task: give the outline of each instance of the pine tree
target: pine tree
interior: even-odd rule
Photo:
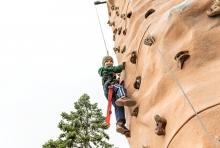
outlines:
[[[76,111],[75,112],[71,111],[70,114],[68,114],[64,112],[61,113],[62,118],[63,119],[59,122],[58,127],[62,132],[56,141],[50,140],[43,145],[43,148],[90,148],[95,147],[95,148],[99,147],[104,148],[111,148],[114,146],[105,141],[107,140],[105,139],[109,140],[109,137],[105,132],[106,129],[104,128],[105,118],[102,113],[101,109],[98,109],[97,105],[99,105],[97,103],[93,104],[90,103],[90,98],[87,94],[83,94],[78,101],[74,103],[74,106]]]

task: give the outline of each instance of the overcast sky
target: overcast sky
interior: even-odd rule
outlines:
[[[50,139],[56,140],[61,131],[56,127],[61,119],[60,113],[64,111],[68,113],[74,108],[73,104],[85,93],[89,95],[92,103],[97,103],[105,115],[106,111],[107,101],[104,96],[100,78],[97,71],[101,65],[102,57],[106,55],[106,51],[94,5],[94,1],[84,0],[77,1],[73,0],[0,0],[0,148],[40,148],[44,143]],[[113,50],[112,32],[111,28],[107,25],[108,15],[106,4],[102,4],[97,7],[106,41],[107,47],[117,64]],[[115,116],[111,117],[111,128],[107,131],[110,135],[110,142],[119,148],[128,148],[129,146],[125,137],[115,132]]]

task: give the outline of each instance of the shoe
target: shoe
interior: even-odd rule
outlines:
[[[129,106],[127,107],[135,106],[137,102],[134,100],[124,96],[123,96],[120,98],[115,102],[117,106]]]
[[[125,124],[116,124],[116,130],[118,133],[122,133],[120,134],[127,136],[125,137],[130,137],[130,131],[123,125]]]

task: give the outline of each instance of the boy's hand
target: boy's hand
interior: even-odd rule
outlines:
[[[126,62],[123,62],[122,66],[123,64],[123,69],[125,69]]]

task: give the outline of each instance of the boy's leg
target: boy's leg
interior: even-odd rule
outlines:
[[[116,97],[113,93],[112,105],[114,106],[115,110],[115,115],[117,123],[120,122],[121,124],[121,121],[124,125],[126,122],[125,117],[124,106],[118,106],[115,104],[116,100]]]
[[[118,84],[114,84],[113,87],[113,89],[118,98],[121,98],[123,96],[127,96],[127,91],[126,90],[122,85]]]
[[[114,105],[115,111],[115,115],[117,123],[116,124],[116,131],[126,136],[126,137],[130,137],[130,132],[124,125],[126,122],[124,108],[124,106],[118,106],[115,104],[117,96],[115,94],[115,90],[113,95],[112,102],[113,107]],[[107,87],[108,89],[107,85],[104,89],[104,94],[107,99],[108,99],[108,91]]]
[[[127,97],[127,93],[125,88],[123,86],[118,84],[114,84],[113,87],[113,89],[115,93],[118,97],[119,98],[116,102],[116,105],[119,106],[128,106],[130,107],[136,105],[136,101]]]
[[[116,96],[115,93],[113,93],[112,104],[114,106],[115,110],[115,115],[117,123],[119,122],[123,122],[124,125],[126,122],[125,118],[124,107],[122,106],[118,106],[115,104],[116,100]],[[107,85],[104,89],[104,94],[107,100],[108,100],[108,87]]]
[[[115,109],[115,114],[117,123],[116,124],[116,130],[117,132],[122,134],[126,136],[126,137],[130,137],[130,132],[125,126],[126,121],[125,117],[124,106],[118,106],[115,104],[116,100],[116,97],[114,93],[113,98],[113,99],[112,103]]]

